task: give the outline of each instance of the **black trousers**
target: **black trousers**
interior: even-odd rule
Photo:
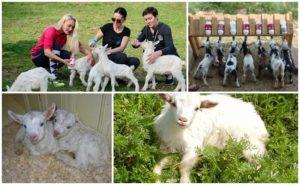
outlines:
[[[123,53],[115,53],[117,54],[112,54],[108,55],[108,58],[114,62],[115,63],[120,64],[124,64],[130,66],[134,65],[135,69],[139,66],[140,62],[138,58],[134,57],[127,57],[127,55]]]
[[[46,56],[45,55],[43,51],[37,58],[32,59],[33,62],[35,66],[39,67],[43,67],[44,68],[49,72],[51,73],[50,70],[50,59]],[[58,55],[60,58],[65,59],[70,59],[70,52],[65,50],[60,50],[60,55]],[[56,62],[57,62],[57,68],[61,68],[64,64],[60,62],[53,60],[51,61]]]

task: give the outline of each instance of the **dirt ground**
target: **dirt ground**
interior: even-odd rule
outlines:
[[[200,49],[201,53],[203,53],[199,59],[194,59],[191,54],[191,47],[189,47],[189,87],[190,87],[196,84],[200,88],[196,91],[294,91],[294,92],[298,91],[298,75],[293,74],[293,84],[287,83],[287,77],[285,81],[285,86],[282,88],[274,89],[273,85],[275,81],[271,73],[263,73],[263,75],[256,83],[251,81],[249,78],[245,83],[242,83],[242,68],[243,54],[239,54],[238,58],[238,76],[241,87],[235,87],[233,79],[229,78],[227,86],[222,87],[223,77],[219,76],[217,67],[211,66],[208,74],[210,78],[207,79],[209,86],[205,86],[202,80],[193,78],[193,74],[197,67],[199,62],[202,60],[204,53],[204,49]],[[292,55],[294,63],[298,68],[298,26],[297,22],[294,22],[294,33],[292,45]],[[248,45],[252,52],[255,63],[255,67],[256,69],[255,74],[257,75],[258,71],[258,67],[257,60],[258,62],[257,49],[255,43],[258,37],[248,37]],[[230,46],[230,42],[232,41],[232,37],[225,37],[221,39],[226,53],[224,58],[227,58],[228,50]],[[269,52],[270,49],[268,44],[270,37],[262,37],[261,39],[265,48]],[[237,37],[236,40],[240,48],[244,38],[242,37]],[[217,41],[218,37],[211,37],[210,40],[213,44]],[[273,37],[277,42],[281,43],[281,37]],[[205,42],[206,38],[202,38],[201,42]],[[212,49],[215,49],[214,45]]]
[[[88,183],[98,182],[107,183],[111,182],[111,169],[90,169],[86,171],[82,171],[78,169],[70,167],[66,165],[62,162],[57,159],[52,155],[42,156],[31,156],[28,151],[29,150],[23,149],[23,154],[16,154],[16,146],[14,140],[16,134],[19,128],[17,124],[13,123],[8,126],[4,126],[2,132],[3,132],[2,139],[3,137],[2,146],[2,183],[28,183],[32,182],[49,183],[68,183],[72,182],[75,183],[80,182],[85,183],[90,182]]]

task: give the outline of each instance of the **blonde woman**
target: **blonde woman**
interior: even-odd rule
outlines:
[[[89,57],[89,64],[93,65],[94,61],[92,55],[90,51],[83,47],[78,39],[77,30],[78,32],[78,22],[75,17],[69,14],[66,14],[60,19],[56,25],[52,25],[46,28],[43,32],[36,45],[30,50],[32,60],[34,64],[38,67],[42,67],[48,70],[53,76],[56,80],[58,74],[56,70],[64,65],[71,66],[75,64],[70,64],[70,59],[71,55],[70,52],[63,49],[67,41],[69,36],[70,39],[69,44],[73,57],[79,51]]]

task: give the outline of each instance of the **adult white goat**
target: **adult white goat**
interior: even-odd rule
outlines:
[[[106,139],[100,134],[95,131],[88,128],[82,124],[78,118],[74,114],[62,109],[58,109],[55,113],[54,128],[53,136],[58,140],[60,152],[56,153],[56,157],[64,162],[69,165],[81,169],[86,169],[91,166],[96,167],[103,167],[106,165],[110,165],[110,155],[108,143]],[[75,154],[75,159],[67,153],[64,151],[67,151]]]
[[[48,87],[48,79],[55,79],[47,70],[41,67],[38,67],[21,73],[17,78],[10,88],[7,85],[7,91],[31,91],[34,89],[38,89],[41,91],[47,91]]]
[[[214,146],[221,149],[225,147],[227,141],[230,137],[235,141],[245,140],[249,142],[249,147],[243,151],[245,158],[251,162],[256,162],[258,158],[263,156],[266,150],[265,146],[268,139],[268,133],[262,120],[251,103],[243,102],[242,100],[223,95],[213,95],[201,96],[198,94],[184,93],[176,94],[162,94],[160,95],[166,103],[164,108],[160,114],[155,120],[155,127],[162,144],[162,148],[166,149],[170,152],[178,152],[184,155],[180,165],[180,171],[181,175],[180,182],[189,182],[190,171],[198,160],[197,150],[202,149],[206,146]],[[163,158],[154,168],[154,172],[159,175],[163,167],[167,162],[167,158]]]
[[[8,114],[13,120],[22,125],[17,134],[15,139],[16,143],[21,142],[25,145],[25,147],[29,149],[31,155],[37,156],[47,154],[55,154],[58,150],[58,145],[57,141],[53,138],[53,127],[52,123],[47,122],[52,116],[55,111],[56,107],[54,104],[45,112],[34,111],[28,112],[23,115],[17,114],[9,110],[8,109]]]
[[[178,84],[174,91],[185,91],[185,81],[184,77],[182,73],[182,65],[186,64],[178,56],[172,55],[167,55],[159,56],[152,65],[148,63],[148,55],[154,52],[155,45],[159,42],[144,41],[139,45],[144,49],[142,61],[143,61],[143,67],[147,74],[145,79],[145,83],[142,89],[143,91],[147,90],[148,86],[149,80],[152,79],[152,89],[155,89],[156,85],[155,78],[155,74],[171,74],[177,79],[178,83]]]
[[[139,86],[138,81],[135,77],[131,68],[128,66],[124,64],[117,64],[110,60],[109,60],[108,56],[108,52],[106,51],[107,47],[107,45],[103,46],[98,46],[92,50],[98,55],[99,65],[95,65],[92,69],[94,72],[93,68],[95,68],[95,72],[92,73],[91,80],[89,76],[87,91],[90,88],[89,83],[91,84],[93,79],[95,75],[100,74],[102,70],[103,72],[102,74],[106,76],[102,88],[103,92],[108,82],[108,76],[111,80],[111,83],[112,91],[116,91],[115,90],[116,81],[115,78],[125,77],[129,79],[131,82],[127,83],[129,87],[133,82],[135,86],[135,91],[139,91]],[[98,88],[100,87],[97,84]],[[101,80],[100,78],[100,82],[101,84]],[[98,82],[95,83],[98,84]]]

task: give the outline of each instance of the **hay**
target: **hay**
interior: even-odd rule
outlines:
[[[107,183],[111,182],[111,167],[104,169],[99,169],[95,170],[91,169],[84,171],[65,165],[65,164],[57,159],[53,155],[41,156],[31,156],[28,151],[28,150],[23,147],[23,152],[20,154],[15,152],[17,148],[16,144],[14,143],[14,139],[19,127],[17,124],[11,124],[8,126],[4,126],[2,132],[3,143],[2,165],[3,169],[2,180],[3,183],[8,183],[15,182],[13,183],[45,182],[58,183],[83,182],[87,183],[98,182]]]

